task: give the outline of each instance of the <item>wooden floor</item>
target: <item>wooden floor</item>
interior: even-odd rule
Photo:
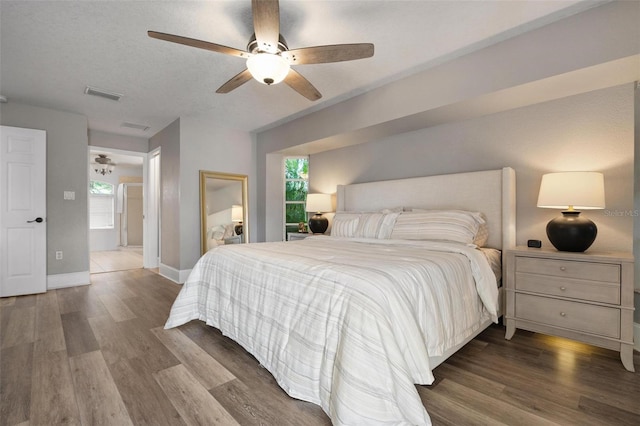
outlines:
[[[318,406],[289,398],[277,385],[272,376],[238,345],[197,320],[171,331],[162,328],[179,286],[147,270],[138,270],[92,275],[93,285],[56,290],[39,295],[0,299],[0,425],[216,425],[330,425],[329,420]],[[417,386],[435,425],[505,424],[510,425],[640,425],[640,373],[628,373],[619,362],[618,353],[519,330],[511,341],[504,340],[504,328],[497,325],[488,329],[434,371],[437,381],[433,386]],[[635,353],[636,368],[640,369],[640,357]]]
[[[143,266],[143,256],[142,247],[121,247],[117,250],[99,251],[90,252],[90,273],[97,273],[121,271],[142,268]]]

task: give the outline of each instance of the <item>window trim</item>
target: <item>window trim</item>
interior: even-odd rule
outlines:
[[[287,182],[306,182],[308,188],[309,176],[309,156],[303,156],[283,156],[281,169],[282,183],[283,205],[282,203],[283,223],[282,230],[283,234],[282,239],[286,242],[287,232],[287,226],[297,226],[299,223],[290,223],[286,222],[286,208],[288,204],[300,204],[305,205],[307,201],[286,201],[286,190]],[[292,179],[287,179],[284,172],[286,168],[285,164],[288,159],[303,159],[307,160],[307,179],[298,178]],[[305,211],[305,225],[308,221],[308,215]]]
[[[115,205],[116,185],[109,182],[99,180],[95,179],[90,179],[89,198],[89,230],[111,230],[115,229],[115,214],[116,210]],[[110,210],[111,216],[111,225],[103,226],[92,226],[91,221],[92,214],[91,207],[91,199],[106,199],[108,198],[111,202]],[[98,182],[109,185],[112,189],[112,192],[109,194],[99,193],[95,193],[91,191],[91,182]]]

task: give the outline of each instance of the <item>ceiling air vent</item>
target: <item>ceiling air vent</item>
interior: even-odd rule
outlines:
[[[101,97],[112,100],[117,101],[121,99],[123,95],[118,93],[113,92],[89,86],[86,86],[84,93],[90,95]]]
[[[147,131],[150,127],[146,125],[133,123],[125,122],[124,121],[121,125],[121,127],[129,128],[143,131]]]

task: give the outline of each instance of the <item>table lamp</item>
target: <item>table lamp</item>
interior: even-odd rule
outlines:
[[[232,205],[231,213],[232,217],[232,222],[234,222],[238,224],[234,227],[234,231],[236,235],[241,235],[243,232],[243,224],[242,226],[243,218],[243,207],[240,205]]]
[[[308,219],[308,224],[309,230],[313,233],[317,233],[322,234],[328,229],[328,219],[321,215],[323,213],[332,211],[331,194],[308,194],[306,201],[306,211],[315,213],[314,216]]]
[[[589,248],[595,240],[597,233],[597,228],[594,222],[581,215],[579,210],[596,209],[605,209],[604,181],[603,174],[598,172],[561,172],[543,175],[540,188],[537,206],[543,208],[565,209],[560,217],[555,218],[548,223],[546,228],[547,236],[555,248],[560,251],[577,252],[583,252]]]

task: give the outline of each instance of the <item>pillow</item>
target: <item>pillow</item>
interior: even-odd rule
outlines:
[[[223,240],[225,233],[225,228],[222,224],[217,226],[211,228],[211,235],[210,239],[217,240]]]
[[[485,221],[481,224],[480,224],[479,228],[473,243],[479,247],[484,247],[486,244],[488,240],[489,235],[488,228],[486,221]],[[482,214],[483,219],[484,221],[484,217]]]
[[[404,212],[399,215],[396,221],[391,234],[391,239],[418,240],[445,240],[458,242],[468,244],[473,244],[476,239],[480,226],[485,222],[480,213],[460,210],[428,210],[418,211],[415,209],[411,212]]]
[[[346,237],[354,237],[358,224],[360,215],[356,213],[351,213],[337,212],[333,219],[331,231],[331,236]]]
[[[385,214],[379,230],[377,238],[380,239],[390,239],[392,234],[393,229],[397,219],[401,212],[399,211],[397,212],[389,213]]]
[[[381,213],[363,213],[359,215],[357,227],[353,236],[361,238],[378,238],[378,234],[380,230],[385,214]]]

